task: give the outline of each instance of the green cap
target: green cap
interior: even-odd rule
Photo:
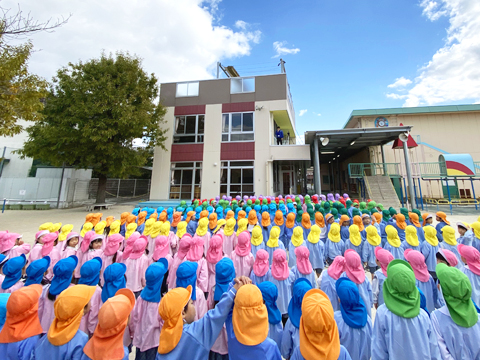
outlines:
[[[353,208],[352,213],[352,217],[354,216],[358,216],[356,215],[360,216],[361,214],[359,209],[355,208]]]
[[[347,209],[351,207],[353,203],[351,200],[347,200],[346,203]]]
[[[379,203],[378,202],[377,206],[381,211],[385,210],[383,204]]]
[[[420,309],[420,295],[416,285],[416,279],[412,267],[406,261],[397,259],[390,262],[387,269],[387,277],[384,282],[383,289],[383,296],[386,307],[393,313],[404,318],[413,318],[419,315]]]
[[[386,222],[387,221],[391,218],[390,213],[388,210],[383,210],[382,213],[383,218]]]
[[[409,212],[407,208],[402,208],[404,207],[400,208],[400,213],[404,215],[406,220],[410,219],[409,218],[408,212],[409,214]]]
[[[296,222],[299,223],[302,221],[303,210],[299,209],[301,210],[297,210]]]
[[[478,321],[478,314],[471,298],[472,290],[471,282],[463,272],[454,267],[450,267],[445,264],[441,263],[436,266],[436,273],[438,277],[444,298],[452,320],[458,325],[462,327],[469,328],[475,325]]]
[[[390,207],[389,210],[390,216],[393,216],[397,214],[397,211],[392,207]]]
[[[330,212],[334,217],[334,219],[338,219],[339,218],[338,215],[338,210],[336,208],[332,208],[330,211]]]

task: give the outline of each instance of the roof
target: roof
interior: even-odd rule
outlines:
[[[353,110],[344,126],[345,129],[353,118],[360,116],[370,116],[393,115],[407,115],[411,114],[434,113],[450,113],[455,112],[476,111],[480,111],[480,104],[473,104],[469,105],[454,105],[436,106],[414,107],[390,108],[378,109]]]
[[[400,134],[411,130],[412,126],[400,126],[396,127],[374,128],[352,128],[336,130],[309,131],[305,133],[305,144],[313,144],[314,139],[322,137],[329,139],[327,146],[320,145],[320,162],[328,162],[333,160],[340,156],[339,159],[344,160],[358,153],[367,147],[372,146],[384,145],[398,138]]]

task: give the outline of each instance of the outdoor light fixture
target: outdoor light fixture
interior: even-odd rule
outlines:
[[[403,142],[407,142],[408,140],[409,132],[405,132],[400,134],[399,134],[398,138]]]
[[[341,157],[339,156],[341,155],[337,155],[337,158]]]
[[[355,140],[353,140],[350,144],[350,146],[354,145],[355,144]]]
[[[321,154],[333,154],[336,152],[332,151],[322,151]]]
[[[329,142],[329,138],[320,137],[319,139],[322,145],[322,146],[326,146]]]

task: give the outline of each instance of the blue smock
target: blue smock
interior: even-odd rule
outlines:
[[[367,262],[369,267],[376,267],[377,265],[376,263],[375,248],[379,247],[371,245],[367,240],[363,245],[362,251],[361,258],[363,262]]]
[[[263,241],[257,246],[253,246],[255,245],[251,244],[251,253],[252,253],[254,257],[256,257],[256,253],[261,249],[265,249],[266,246],[264,242]]]
[[[475,274],[466,266],[463,268],[463,272],[467,275],[471,283],[472,289],[472,293],[471,297],[475,304],[480,304],[480,276]]]
[[[427,309],[430,314],[435,310],[437,302],[438,302],[438,290],[434,280],[432,276],[430,274],[429,280],[426,282],[422,282],[416,279],[416,286],[422,291],[425,296],[426,300],[426,305]]]
[[[304,228],[301,223],[300,221],[299,227],[300,225],[303,229],[303,236],[305,241],[307,241],[308,236],[310,232],[310,228],[308,229]]]
[[[192,236],[192,238],[195,234],[198,226],[198,221],[194,219],[191,219],[187,225],[186,230],[186,232]]]
[[[417,229],[417,236],[420,244],[422,244],[425,240],[425,235],[423,227],[419,227],[415,228]]]
[[[403,229],[399,228],[396,222],[393,224],[392,225],[397,229],[398,235],[399,237],[402,242],[406,241],[405,230],[406,229]]]
[[[434,272],[436,268],[437,263],[436,260],[436,254],[438,251],[438,245],[434,247],[429,243],[426,240],[421,246],[421,253],[425,256],[425,260],[428,270]]]
[[[344,242],[349,239],[350,235],[349,228],[348,226],[341,226],[340,229],[340,234],[341,238]]]
[[[267,279],[270,275],[271,277],[271,270],[268,270],[266,274],[264,276],[260,277],[259,277],[256,275],[255,274],[253,270],[252,270],[250,274],[250,278],[252,282],[254,285],[258,285],[263,282],[268,280]]]
[[[343,319],[341,311],[336,311],[334,314],[334,318],[337,324],[341,344],[345,347],[353,360],[369,360],[371,355],[371,341],[373,330],[372,319],[368,317],[366,325],[362,328],[353,328],[346,324]]]
[[[285,245],[285,246],[289,248],[290,244],[290,241],[293,234],[293,230],[294,228],[295,227],[289,228],[285,226],[285,235],[284,235],[286,240]]]
[[[231,311],[225,323],[228,342],[229,358],[230,360],[245,359],[254,359],[277,360],[282,360],[279,349],[276,342],[267,336],[267,338],[260,344],[252,346],[243,345],[237,340],[233,328],[232,317],[232,313]],[[207,352],[203,358],[204,359],[208,359],[208,354]],[[200,357],[196,358],[187,357],[190,359],[200,359]]]
[[[363,300],[369,316],[371,317],[371,310],[373,303],[373,297],[372,286],[370,281],[366,276],[365,279],[362,284],[354,284],[358,287],[359,293]],[[344,277],[348,277],[345,271],[340,277],[340,278]]]
[[[431,315],[432,326],[437,336],[440,353],[444,359],[467,360],[480,358],[480,317],[475,325],[469,328],[462,327],[456,324],[452,319],[449,313],[447,306],[446,306],[434,311]]]
[[[442,231],[441,231],[443,227],[447,225],[445,222],[441,221],[435,227],[437,234],[436,233],[439,242],[443,242],[444,241]]]
[[[404,250],[401,245],[398,247],[396,247],[392,246],[388,241],[384,244],[383,248],[386,250],[387,250],[393,255],[394,259],[399,259],[404,260]]]
[[[457,246],[458,245],[451,245],[447,244],[445,241],[441,243],[439,243],[439,245],[442,249],[446,249],[454,253],[457,258],[459,263],[461,264],[462,263],[461,256],[458,251]]]
[[[315,269],[323,269],[324,267],[324,244],[321,240],[316,243],[311,243],[311,242],[307,240],[306,242],[306,246],[309,250],[310,254],[309,255],[309,259],[314,270]]]
[[[290,268],[296,265],[296,262],[295,247],[292,242],[290,242],[288,248],[288,265]],[[300,246],[307,246],[305,240],[304,240]]]
[[[281,348],[281,354],[283,358],[287,359],[291,358],[292,355],[295,348],[300,345],[299,329],[294,326],[290,319],[288,319],[285,325],[283,332]]]
[[[366,241],[366,238],[367,236],[365,228],[363,229],[365,230],[360,231],[361,239],[362,239],[362,243]]]
[[[336,281],[328,274],[328,271],[323,271],[321,277],[322,275],[321,280],[320,289],[327,294],[328,298],[329,298],[331,303],[334,310],[335,311],[340,310],[340,306],[337,293],[336,294],[336,289],[335,285]]]
[[[388,223],[382,220],[382,224],[381,222],[380,226],[381,232],[380,230],[379,234],[381,237],[381,246],[384,247],[384,245],[387,241],[387,235],[385,229],[387,225],[389,225]]]
[[[261,226],[263,239],[265,245],[268,240],[270,235],[270,231],[272,227],[272,225],[269,225],[266,227]]]
[[[175,348],[170,352],[166,354],[156,354],[156,360],[167,359],[175,359],[203,360],[208,358],[210,350],[217,338],[232,308],[236,293],[236,290],[232,287],[230,290],[225,292],[215,307],[207,312],[202,318],[190,324],[183,325],[183,332],[179,342]]]
[[[378,307],[383,304],[384,304],[383,293],[383,284],[386,278],[387,278],[383,273],[381,269],[380,269],[376,271],[375,272],[373,276],[372,283],[373,303],[378,304],[377,308]]]
[[[288,313],[288,305],[292,296],[292,288],[294,280],[294,276],[291,270],[289,272],[289,276],[287,279],[280,281],[274,278],[270,271],[266,273],[266,281],[270,281],[277,287],[278,291],[277,306],[279,310],[282,315]]]
[[[36,335],[17,342],[9,343],[0,343],[0,354],[2,354],[2,359],[13,360],[30,360],[35,346],[40,338],[40,335]]]
[[[458,243],[461,244],[465,245],[472,246],[475,239],[475,236],[472,229],[470,229],[466,231],[466,233],[462,236],[460,236],[457,240]]]
[[[419,246],[414,246],[410,245],[407,241],[405,241],[401,243],[400,247],[403,248],[404,252],[407,249],[415,250],[421,252],[421,244],[419,241]]]
[[[349,238],[344,242],[344,251],[351,249],[353,250],[363,259],[362,253],[364,245],[364,241],[361,242],[360,245],[356,246],[352,243],[351,242]]]
[[[126,223],[120,226],[120,230],[119,233],[124,237],[125,237],[126,229]]]
[[[304,278],[308,280],[309,280],[313,287],[314,288],[316,288],[316,280],[315,273],[313,270],[311,273],[307,274],[302,274],[297,268],[297,266],[294,266],[291,270],[294,276],[294,278],[293,282],[300,278]]]
[[[269,256],[269,264],[271,267],[273,260],[273,253],[278,249],[279,249],[285,250],[284,244],[280,241],[278,241],[278,247],[270,247],[266,245],[265,246],[265,250],[268,252]]]
[[[273,324],[269,323],[269,328],[268,337],[273,340],[277,344],[279,351],[281,350],[281,346],[283,334],[283,325],[281,321],[279,323],[275,324]]]
[[[124,348],[124,356],[122,360],[129,360],[129,351],[127,347],[125,345]],[[81,360],[92,360],[87,355],[83,353]],[[65,360],[70,360],[69,358],[65,358]],[[73,357],[72,360],[74,359]]]
[[[403,318],[391,312],[385,304],[380,306],[377,310],[374,324],[372,340],[372,360],[383,360],[387,359],[392,360],[423,360],[427,359],[436,360],[441,360],[436,336],[428,314],[424,311],[420,311],[418,316],[411,318]]]
[[[343,241],[344,240],[339,240],[339,242],[332,242],[328,237],[327,240],[325,244],[325,258],[328,259],[334,260],[336,256],[343,256],[343,255],[345,251],[345,245]]]
[[[55,359],[62,360],[80,360],[84,354],[83,349],[85,345],[89,339],[88,335],[83,332],[78,330],[73,338],[69,342],[65,344],[60,346],[56,346],[50,343],[47,336],[43,336],[37,343],[34,350],[31,360]]]
[[[341,345],[340,348],[340,353],[338,359],[339,360],[352,360],[351,356],[349,354],[347,349]],[[305,360],[303,356],[301,354],[300,347],[296,347],[294,351],[292,357],[291,356],[290,360]]]
[[[144,229],[145,227],[145,223],[144,223],[140,225],[139,225],[135,231],[141,234],[143,234]]]
[[[276,225],[273,221],[273,225],[278,227],[280,228],[280,232],[279,239],[284,245],[285,247],[288,244],[285,230],[286,226],[285,225],[285,221],[283,225],[280,226]]]

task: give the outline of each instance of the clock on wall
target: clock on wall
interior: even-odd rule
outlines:
[[[375,127],[388,127],[389,125],[388,120],[384,117],[377,117],[375,120]]]

